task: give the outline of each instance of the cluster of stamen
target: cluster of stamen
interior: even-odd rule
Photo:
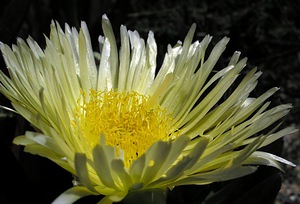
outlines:
[[[140,156],[154,143],[160,140],[167,141],[176,136],[176,130],[173,126],[172,119],[169,114],[158,105],[154,107],[148,103],[148,97],[145,96],[133,91],[129,92],[107,91],[109,92],[91,90],[87,98],[87,93],[83,93],[81,98],[78,102],[78,106],[75,110],[76,124],[80,130],[88,147],[92,149],[96,144],[100,143],[100,135],[104,133],[106,144],[115,147],[118,155],[120,156],[120,148],[124,153],[124,162],[127,167],[136,159]]]

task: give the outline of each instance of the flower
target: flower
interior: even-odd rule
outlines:
[[[1,43],[1,49],[10,77],[1,72],[0,77],[0,90],[10,100],[15,111],[24,117],[36,128],[36,132],[29,131],[13,140],[15,144],[24,145],[27,152],[46,157],[78,177],[80,183],[63,193],[54,203],[66,202],[70,203],[84,196],[101,194],[105,196],[99,203],[110,203],[123,200],[128,194],[145,190],[173,188],[174,186],[194,184],[201,185],[237,178],[254,172],[260,164],[281,168],[279,162],[294,165],[289,161],[259,149],[296,130],[291,127],[280,129],[276,122],[286,115],[292,107],[289,103],[268,109],[270,103],[266,100],[279,89],[273,88],[256,98],[251,98],[250,94],[256,86],[261,73],[254,67],[237,83],[238,75],[246,65],[247,58],[240,59],[240,52],[234,53],[227,67],[216,72],[212,71],[230,39],[225,37],[215,45],[207,58],[205,54],[212,37],[207,36],[201,41],[191,42],[196,28],[193,24],[183,43],[179,43],[173,47],[169,46],[162,65],[156,74],[156,62],[157,48],[154,38],[154,34],[150,31],[146,44],[136,31],[128,31],[124,25],[120,27],[121,45],[119,52],[109,19],[104,14],[102,21],[104,36],[99,36],[100,53],[93,52],[87,25],[82,21],[80,32],[66,24],[64,32],[58,23],[52,22],[49,40],[46,36],[46,46],[44,50],[30,37],[25,41],[17,38],[17,45],[9,46]],[[233,92],[228,90],[235,86]],[[222,99],[225,95],[229,95],[226,99]],[[273,130],[266,131],[269,126]]]

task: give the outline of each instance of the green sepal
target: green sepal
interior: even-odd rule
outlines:
[[[148,190],[139,191],[135,191],[131,192],[126,196],[122,202],[122,203],[127,204],[141,204],[139,203],[148,204],[166,204],[167,200],[167,189],[146,189]]]

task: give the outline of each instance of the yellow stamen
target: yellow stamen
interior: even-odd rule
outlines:
[[[110,92],[90,90],[89,100],[86,100],[86,93],[82,94],[81,100],[78,101],[78,106],[75,110],[76,122],[73,123],[79,128],[88,147],[89,148],[93,148],[96,144],[100,143],[100,134],[105,134],[106,144],[111,146],[116,147],[117,153],[120,157],[120,148],[124,153],[124,158],[125,166],[129,167],[133,160],[137,159],[140,156],[154,143],[160,140],[165,141],[172,139],[177,136],[177,132],[173,125],[171,116],[158,105],[154,107],[148,103],[148,97],[144,96],[133,91],[129,92],[108,91]]]

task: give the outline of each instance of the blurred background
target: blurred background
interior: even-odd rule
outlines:
[[[260,94],[274,86],[281,87],[280,91],[272,98],[273,105],[285,103],[292,103],[294,107],[291,112],[284,120],[284,126],[294,126],[300,128],[300,8],[300,0],[294,0],[222,0],[155,0],[151,1],[141,0],[64,0],[2,0],[0,4],[0,41],[9,45],[16,43],[16,37],[25,38],[31,35],[42,47],[45,43],[44,36],[49,34],[51,20],[57,21],[63,27],[66,22],[70,25],[79,28],[81,20],[86,21],[89,28],[94,49],[98,50],[98,35],[102,35],[101,22],[101,16],[106,13],[113,26],[117,40],[119,40],[119,28],[121,24],[126,25],[129,30],[137,30],[142,37],[146,38],[149,30],[153,30],[158,46],[158,68],[161,63],[168,44],[174,45],[178,40],[183,40],[192,23],[197,23],[197,28],[194,40],[201,40],[207,33],[214,37],[211,44],[215,44],[224,36],[230,37],[230,42],[216,69],[221,68],[227,63],[233,52],[237,50],[241,51],[243,57],[248,56],[248,68],[256,66],[264,73],[254,94]],[[46,159],[22,152],[22,147],[18,147],[11,144],[13,138],[31,129],[30,125],[19,116],[4,110],[0,109],[0,175],[2,179],[1,184],[4,190],[0,191],[0,203],[49,203],[62,192],[72,186],[72,176],[67,172]],[[177,187],[169,194],[168,203],[204,203],[208,204],[245,203],[256,203],[296,204],[300,203],[300,167],[285,167],[286,172],[282,173],[275,169],[262,166],[255,174],[231,181],[204,186],[193,186]],[[268,147],[268,151],[272,152],[300,165],[300,134],[290,135]],[[98,197],[89,197],[77,203],[95,203]],[[8,100],[1,95],[0,104],[10,107]],[[6,73],[6,67],[0,56],[0,68]]]

